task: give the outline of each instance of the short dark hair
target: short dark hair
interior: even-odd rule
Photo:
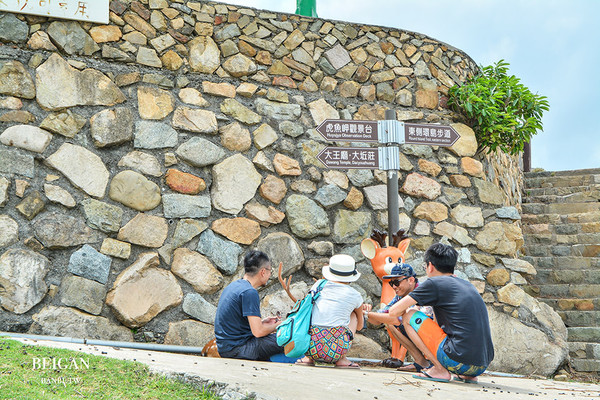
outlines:
[[[430,262],[440,273],[454,273],[454,269],[456,265],[458,254],[456,250],[452,246],[439,243],[435,243],[430,246],[425,253],[424,260],[427,265]]]
[[[244,260],[244,265],[245,273],[251,276],[256,275],[258,272],[265,264],[270,262],[270,260],[266,253],[256,250],[251,250],[245,255]]]

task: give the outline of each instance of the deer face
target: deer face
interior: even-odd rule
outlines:
[[[392,246],[382,248],[374,239],[364,239],[361,243],[361,250],[364,256],[370,260],[373,269],[376,275],[381,279],[381,277],[391,272],[391,268],[397,263],[401,263],[405,261],[405,254],[404,254],[410,243],[410,239],[403,239],[398,245],[398,247]]]

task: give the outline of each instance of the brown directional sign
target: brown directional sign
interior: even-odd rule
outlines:
[[[379,169],[379,153],[378,148],[343,147],[342,147],[326,147],[316,156],[326,167],[334,169]]]
[[[450,126],[446,125],[426,124],[422,124],[404,123],[405,137],[405,144],[414,144],[438,146],[451,146],[461,137],[456,130]]]
[[[326,119],[315,129],[326,139],[332,141],[346,141],[369,142],[378,142],[378,126],[377,121],[342,120]]]

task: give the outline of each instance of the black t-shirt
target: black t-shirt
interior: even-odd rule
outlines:
[[[451,359],[458,362],[475,366],[488,366],[493,359],[494,352],[486,306],[478,292],[472,284],[455,276],[445,276],[431,277],[419,285],[414,291],[409,294],[420,306],[428,305],[433,307],[438,324],[448,336],[443,349]]]

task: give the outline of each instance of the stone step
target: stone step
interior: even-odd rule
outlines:
[[[550,234],[554,233],[560,235],[592,234],[600,234],[600,220],[599,222],[579,223],[539,223],[541,224],[531,223],[523,224],[522,229],[526,239],[531,234]]]
[[[592,169],[569,170],[561,171],[547,171],[525,172],[524,174],[525,178],[545,177],[556,176],[568,176],[587,175],[600,174],[600,168],[594,168]]]
[[[576,284],[584,282],[588,284],[600,284],[600,269],[586,270],[579,269],[575,270],[543,269],[537,269],[537,275],[528,278],[528,282],[533,285],[554,284],[562,284],[567,283]]]
[[[587,311],[600,310],[600,297],[585,299],[572,299],[564,298],[558,299],[554,298],[540,298],[536,298],[541,302],[542,302],[548,305],[558,312],[563,311],[576,310],[583,311]],[[525,290],[531,290],[531,286]],[[537,295],[537,293],[530,293],[534,295]]]
[[[532,188],[528,188],[524,189],[523,200],[533,197],[550,195],[559,196],[565,196],[578,193],[586,193],[590,191],[596,190],[600,190],[600,184],[595,184],[591,185],[578,186],[562,187],[554,187]]]
[[[600,327],[567,327],[568,335],[568,342],[581,342],[596,343],[600,343]]]
[[[600,257],[600,244],[561,244],[557,245],[553,244],[541,244],[537,243],[529,246],[524,246],[522,249],[522,253],[527,256],[542,257],[554,256],[593,257]]]
[[[574,358],[583,359],[600,359],[600,343],[574,342],[568,342],[570,357]]]
[[[524,239],[525,245],[552,244],[600,244],[600,233],[578,233],[577,230],[581,227],[576,224],[564,224],[566,225],[549,226],[549,230],[560,231],[555,233],[528,233],[524,228]]]
[[[536,176],[534,177],[526,176],[524,184],[525,189],[551,187],[565,187],[582,186],[600,184],[600,174],[596,173],[591,174],[548,176]]]
[[[600,220],[600,212],[596,211],[592,212],[575,213],[563,214],[532,214],[523,212],[521,216],[523,225],[544,224],[579,223],[577,224],[592,223],[598,223]]]
[[[600,257],[588,257],[554,256],[523,256],[520,258],[532,264],[537,269],[545,269],[568,270],[572,269],[577,270],[584,269],[582,270],[600,269]]]
[[[568,203],[591,202],[596,202],[600,201],[600,189],[596,188],[596,189],[564,195],[553,195],[549,194],[539,195],[530,195],[528,190],[526,191],[527,195],[523,197],[522,202],[525,203]]]
[[[527,288],[527,292],[535,294],[538,298],[563,299],[590,299],[600,297],[600,284],[545,284],[543,285],[525,285],[523,289]]]
[[[522,204],[522,213],[527,214],[559,214],[563,215],[577,213],[583,213],[600,211],[600,202],[576,202],[572,203],[553,203],[549,204],[539,203],[526,203]]]
[[[574,369],[579,372],[600,372],[600,360],[580,359],[572,359],[571,364]]]
[[[596,327],[600,326],[600,311],[558,311],[558,313],[561,317],[567,327]]]

